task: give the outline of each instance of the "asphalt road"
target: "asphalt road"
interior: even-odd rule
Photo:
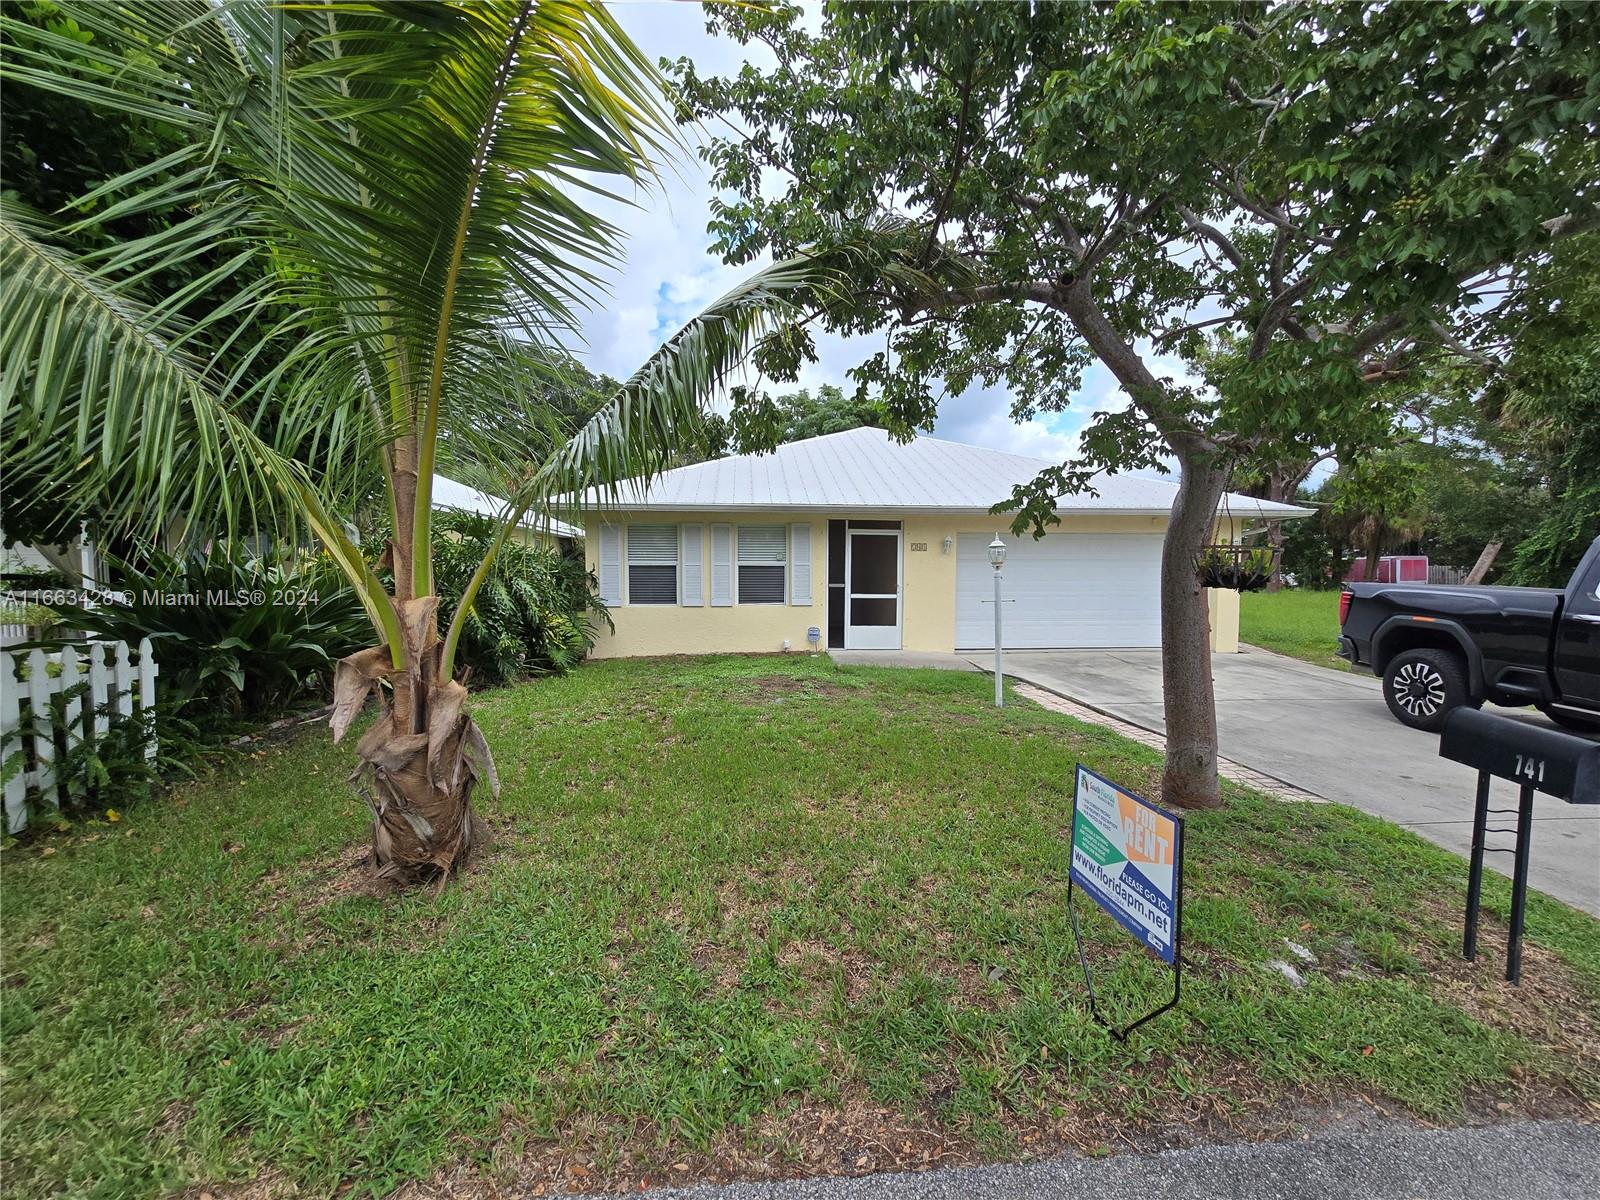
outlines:
[[[1469,854],[1476,772],[1438,757],[1438,736],[1404,727],[1389,714],[1376,678],[1332,670],[1252,648],[1238,654],[1213,656],[1220,748],[1224,756],[1313,793],[1392,820],[1463,856]],[[1155,731],[1163,730],[1160,655],[1156,650],[1008,651],[1005,672]],[[1541,795],[1536,798],[1530,881],[1536,888],[1600,916],[1600,806],[1575,806]],[[1490,796],[1492,807],[1515,807],[1516,788],[1499,780]],[[1492,853],[1485,860],[1494,869],[1509,874],[1512,856]],[[1545,725],[1545,718],[1531,711],[1489,710]],[[1491,826],[1516,822],[1505,817],[1491,820]]]
[[[979,1196],[996,1200],[1122,1200],[1302,1200],[1325,1197],[1341,1200],[1566,1200],[1592,1196],[1600,1170],[1600,1127],[1567,1121],[1545,1121],[1448,1130],[1422,1130],[1409,1126],[1384,1126],[1277,1143],[1214,1145],[1147,1155],[1130,1153],[1104,1159],[1070,1158],[1019,1165],[1004,1164],[925,1173],[658,1190],[649,1194],[664,1200],[949,1200]]]

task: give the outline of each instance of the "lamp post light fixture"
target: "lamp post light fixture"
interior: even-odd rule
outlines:
[[[997,532],[994,539],[987,548],[988,558],[994,569],[994,610],[995,620],[994,637],[995,659],[994,678],[996,707],[1004,707],[1003,690],[1002,590],[1002,570],[1007,552],[1006,546]]]

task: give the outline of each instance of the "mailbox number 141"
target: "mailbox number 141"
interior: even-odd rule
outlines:
[[[1545,760],[1519,754],[1516,757],[1516,764],[1515,775],[1530,781],[1544,782],[1545,773]]]

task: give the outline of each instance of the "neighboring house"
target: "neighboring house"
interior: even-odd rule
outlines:
[[[469,512],[501,520],[509,507],[507,501],[435,473],[433,480],[433,508]],[[515,533],[523,542],[559,549],[569,549],[584,538],[584,530],[575,526],[550,517],[520,523]]]
[[[825,647],[944,652],[993,648],[993,581],[985,549],[998,530],[1009,549],[1004,571],[1003,641],[1015,648],[1158,647],[1160,546],[1177,484],[1127,475],[1098,476],[1097,495],[1063,496],[1057,509],[1062,522],[1040,540],[1009,534],[1009,517],[987,511],[1053,463],[924,437],[900,445],[880,429],[862,428],[783,445],[772,454],[735,456],[667,471],[646,489],[624,484],[617,496],[588,495],[587,555],[616,628],[599,634],[595,657],[806,649],[811,628]],[[1235,540],[1248,522],[1309,516],[1311,510],[1230,494],[1219,512],[1219,540]],[[1237,650],[1238,597],[1236,592],[1210,594],[1214,650]]]

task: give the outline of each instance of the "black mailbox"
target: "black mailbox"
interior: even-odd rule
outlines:
[[[1512,905],[1507,954],[1506,979],[1520,983],[1520,950],[1524,927],[1528,869],[1531,847],[1533,798],[1537,791],[1571,803],[1600,805],[1600,744],[1552,729],[1463,707],[1449,712],[1441,735],[1439,755],[1479,770],[1463,946],[1464,958],[1475,960],[1484,853],[1491,852],[1514,853]],[[1518,809],[1489,809],[1490,782],[1497,776],[1519,785]],[[1489,832],[1516,834],[1514,851],[1484,845]],[[1492,813],[1517,815],[1516,830],[1487,828],[1487,818]]]
[[[1526,722],[1462,707],[1448,714],[1441,738],[1439,755],[1572,803],[1600,805],[1600,743]]]

